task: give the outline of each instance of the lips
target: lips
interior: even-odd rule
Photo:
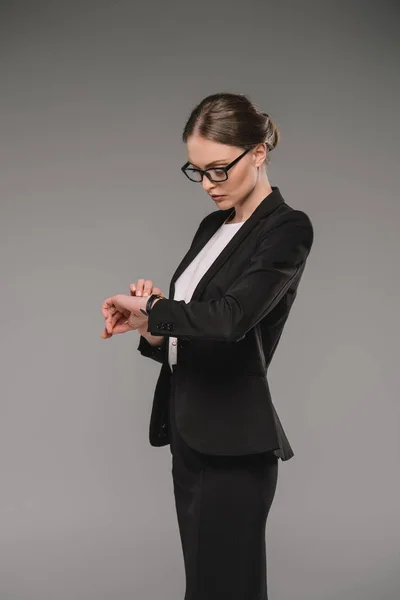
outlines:
[[[210,196],[214,199],[213,200],[217,201],[225,197],[223,196],[225,195],[212,195]]]

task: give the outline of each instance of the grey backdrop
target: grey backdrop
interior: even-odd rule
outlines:
[[[291,206],[307,211],[315,226],[315,242],[297,299],[269,373],[274,401],[297,456],[279,466],[279,483],[266,530],[270,600],[395,600],[400,596],[399,441],[399,212],[397,182],[399,158],[399,10],[395,2],[265,2],[231,0],[217,3],[55,2],[0,2],[1,123],[1,310],[0,521],[0,600],[183,600],[184,571],[174,505],[169,448],[153,449],[147,441],[152,395],[160,366],[137,353],[137,332],[102,341],[101,302],[109,295],[124,291],[139,277],[151,278],[167,294],[170,276],[186,250],[201,218],[216,207],[200,187],[184,179],[179,167],[188,159],[180,133],[193,106],[209,93],[229,91],[245,93],[276,120],[282,132],[281,144],[271,156],[270,179]]]

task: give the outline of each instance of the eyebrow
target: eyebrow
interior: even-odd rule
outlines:
[[[206,169],[213,166],[218,164],[219,165],[222,163],[229,163],[229,160],[227,159],[220,159],[211,162],[205,165],[205,169]],[[189,163],[195,167],[200,168],[192,162],[190,160]]]

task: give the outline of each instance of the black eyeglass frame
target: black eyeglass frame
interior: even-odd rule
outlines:
[[[181,168],[182,171],[189,180],[196,183],[201,183],[205,174],[211,182],[216,183],[222,182],[228,180],[228,170],[232,168],[241,158],[251,150],[255,146],[251,146],[251,147],[247,149],[239,156],[235,159],[228,165],[224,167],[212,167],[208,169],[204,170],[195,168],[186,168],[191,164],[188,160]],[[207,171],[216,170],[221,170],[225,172],[225,179],[214,180]],[[199,181],[191,179],[187,173],[187,171],[196,172],[200,172],[202,176]]]

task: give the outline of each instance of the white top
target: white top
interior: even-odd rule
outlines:
[[[205,273],[233,236],[245,221],[236,223],[223,223],[221,226],[178,278],[175,283],[174,300],[184,300],[187,304],[191,299],[192,295],[198,283]],[[177,338],[170,336],[168,340],[168,356],[170,368],[177,362]]]

